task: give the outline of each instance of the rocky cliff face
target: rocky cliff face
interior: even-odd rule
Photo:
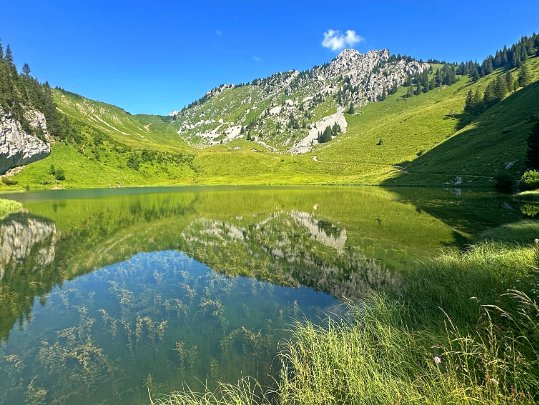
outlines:
[[[13,167],[22,166],[41,159],[50,154],[50,145],[45,141],[25,131],[22,127],[21,123],[14,119],[12,115],[0,107],[0,174],[4,173]],[[44,139],[48,138],[47,126],[45,118],[43,114],[36,110],[27,110],[25,116],[31,127],[34,132],[42,134]]]
[[[202,146],[229,142],[237,138],[253,139],[267,146],[291,153],[303,153],[312,149],[318,142],[318,135],[329,126],[339,125],[341,133],[346,132],[346,122],[344,113],[351,105],[357,108],[378,100],[405,83],[407,77],[429,70],[431,65],[411,60],[391,57],[388,50],[372,51],[363,54],[351,48],[344,51],[329,63],[304,71],[292,71],[280,73],[239,86],[223,85],[210,91],[202,98],[185,109],[171,113],[177,122],[179,135],[192,144]]]

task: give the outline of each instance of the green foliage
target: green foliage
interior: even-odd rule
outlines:
[[[2,183],[8,186],[13,186],[18,184],[18,181],[13,179],[10,177],[2,177]]]
[[[518,78],[518,83],[520,87],[524,87],[528,85],[531,81],[529,70],[526,64],[523,64],[520,68]]]
[[[525,190],[532,190],[539,189],[539,171],[535,170],[528,170],[522,175],[521,180],[521,187]]]
[[[49,172],[56,180],[60,181],[64,181],[65,179],[65,174],[63,169],[61,168],[56,168],[52,163],[49,170]]]

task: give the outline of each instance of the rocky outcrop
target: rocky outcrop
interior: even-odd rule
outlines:
[[[10,114],[0,107],[0,174],[4,173],[13,167],[22,166],[41,159],[50,154],[50,145],[45,141],[23,130],[21,123]],[[36,110],[29,110],[25,113],[25,117],[32,129],[37,133],[41,133],[45,139],[48,135],[46,121],[44,115],[40,112]]]

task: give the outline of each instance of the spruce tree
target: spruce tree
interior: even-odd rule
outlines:
[[[505,78],[500,75],[500,76],[497,77],[495,87],[495,92],[497,101],[504,99],[508,92],[508,89],[506,83]]]
[[[5,55],[5,59],[9,64],[13,64],[13,57],[12,52],[9,45],[8,44],[6,50]]]
[[[30,73],[31,71],[29,66],[26,62],[23,66],[22,71],[23,75],[28,78],[29,76],[30,78]]]
[[[513,91],[514,83],[514,79],[511,71],[507,71],[504,76],[505,84],[508,91],[508,92],[512,92]]]
[[[475,114],[479,114],[484,111],[483,97],[479,89],[476,89],[475,93],[474,94],[472,103],[473,109],[473,113]]]
[[[474,109],[473,102],[473,94],[471,88],[468,93],[466,98],[464,111],[469,114],[473,113]]]
[[[524,87],[528,85],[529,84],[531,80],[530,75],[528,68],[526,64],[523,64],[520,68],[519,72],[518,81],[520,87]]]

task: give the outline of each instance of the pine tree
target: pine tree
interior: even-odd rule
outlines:
[[[492,73],[493,69],[492,58],[490,57],[486,59],[485,59],[484,63],[483,61],[482,69],[485,75]]]
[[[538,169],[539,167],[539,122],[537,122],[532,129],[532,130],[528,137],[527,163],[531,168]]]
[[[493,104],[497,102],[499,99],[497,98],[496,83],[495,81],[491,81],[487,86],[485,90],[485,92],[483,98],[484,103],[488,106]]]
[[[477,67],[478,66],[474,66],[473,70],[472,68],[471,77],[472,81],[474,82],[478,81],[481,76]]]
[[[506,84],[505,77],[499,76],[497,77],[495,87],[495,93],[497,101],[504,99],[508,92],[508,89]]]
[[[413,86],[410,82],[410,86],[409,84],[406,96],[407,98],[411,97],[414,93],[413,88]]]
[[[529,84],[531,80],[530,75],[528,68],[526,64],[523,64],[520,68],[519,72],[518,81],[520,87],[524,87],[528,85]]]
[[[29,66],[26,62],[23,66],[22,71],[23,75],[28,78],[29,76],[30,78],[30,73],[31,71]]]
[[[471,88],[467,94],[466,98],[464,111],[469,114],[473,113],[474,109],[473,102],[473,94]]]
[[[8,44],[6,50],[5,55],[5,59],[9,64],[13,64],[13,57],[12,52],[9,45]]]
[[[508,92],[512,92],[514,87],[514,79],[511,71],[507,71],[504,76],[505,84],[508,91]]]
[[[473,97],[472,103],[473,109],[473,113],[475,114],[479,114],[484,111],[483,97],[479,89],[476,89],[476,90]]]

